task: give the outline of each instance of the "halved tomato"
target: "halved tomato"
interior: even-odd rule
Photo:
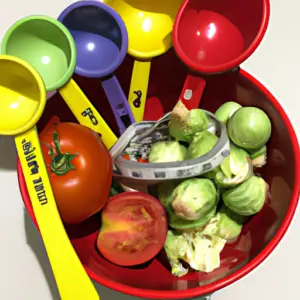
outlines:
[[[163,247],[166,239],[168,225],[165,210],[158,200],[150,195],[139,192],[125,192],[110,198],[102,212],[102,225],[97,240],[97,246],[101,254],[108,260],[118,265],[125,266],[131,266],[144,263],[155,257]]]

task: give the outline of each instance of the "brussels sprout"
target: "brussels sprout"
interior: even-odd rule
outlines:
[[[259,168],[265,165],[266,164],[267,156],[267,148],[265,144],[264,146],[257,150],[249,151],[252,162],[253,167]]]
[[[190,246],[186,238],[182,235],[169,230],[167,236],[164,247],[170,264],[172,269],[172,274],[178,277],[185,276],[188,272],[188,268],[185,268],[182,264],[181,260],[184,260]]]
[[[237,110],[229,119],[227,124],[228,134],[230,139],[238,146],[246,150],[257,149],[261,147],[266,144],[269,139],[271,135],[271,123],[266,113],[260,109],[255,107],[244,107]]]
[[[222,194],[223,202],[224,200],[225,205],[238,214],[242,215],[247,216],[253,215],[257,213],[263,208],[266,197],[267,191],[267,185],[265,181],[261,178],[256,176],[251,176],[248,180],[237,186],[224,191]]]
[[[210,151],[215,146],[218,141],[218,137],[208,131],[205,131],[198,133],[194,136],[193,140],[189,146],[187,151],[186,158],[187,159],[191,159],[199,157],[204,155]]]
[[[189,248],[190,251],[187,252],[185,261],[191,266],[194,270],[208,273],[220,267],[220,254],[226,244],[226,240],[220,238],[216,236],[206,236],[199,232],[193,234],[193,237],[190,238],[191,240],[192,247]]]
[[[202,234],[213,236],[217,236],[230,242],[234,242],[241,232],[243,225],[246,221],[247,217],[239,215],[232,211],[223,204],[216,216],[210,219],[209,223],[205,227]]]
[[[162,141],[156,143],[152,145],[149,155],[148,159],[150,163],[175,162],[178,161],[183,161],[185,158],[187,150],[184,146],[175,141]]]
[[[178,185],[181,181],[182,180],[167,180],[162,182],[157,185],[157,190],[158,198],[162,204],[166,209],[168,209],[172,201],[172,193],[173,191]]]
[[[226,157],[223,161],[220,166],[215,169],[215,174],[214,179],[216,184],[221,187],[229,187],[234,186],[241,183],[247,179],[252,175],[252,166],[250,158],[248,153],[244,150],[230,143],[230,155]]]
[[[175,215],[174,213],[170,212],[168,216],[169,222],[170,227],[182,232],[193,232],[202,230],[205,225],[210,221],[210,219],[216,215],[217,206],[214,206],[206,215],[199,219],[195,221],[191,221],[185,220]]]
[[[208,172],[204,174],[202,174],[203,177],[208,178],[214,181],[216,175],[220,170],[219,166],[215,168]]]
[[[215,115],[219,120],[225,124],[226,124],[228,119],[233,115],[235,111],[242,107],[241,105],[236,102],[230,101],[229,101],[220,106],[215,113]]]
[[[227,241],[215,236],[205,236],[201,233],[186,233],[180,234],[169,231],[164,247],[170,263],[173,275],[180,277],[187,274],[188,270],[182,265],[181,261],[184,261],[190,265],[190,267],[197,271],[210,272],[219,267],[220,267],[220,253],[223,249]]]
[[[208,119],[206,113],[200,109],[196,109],[188,110],[182,102],[178,100],[178,102],[171,113],[170,117],[169,126],[169,135],[178,141],[181,141],[190,143],[192,140],[195,133],[203,131],[208,129]]]
[[[171,204],[175,214],[179,217],[185,220],[194,221],[199,219],[203,217],[216,205],[217,201],[217,192],[215,187],[212,181],[208,179],[204,178],[191,178],[193,179],[188,179],[180,183],[173,191],[172,196]]]

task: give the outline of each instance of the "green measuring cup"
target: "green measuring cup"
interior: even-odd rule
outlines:
[[[115,135],[87,98],[80,88],[72,78],[73,73],[76,65],[76,50],[75,43],[71,34],[65,26],[55,19],[45,16],[29,16],[21,19],[11,26],[5,35],[2,44],[2,53],[20,58],[32,65],[38,71],[42,77],[46,87],[46,91],[58,90],[66,103],[80,124],[82,124],[101,134],[102,139],[108,150],[114,145],[117,140]]]

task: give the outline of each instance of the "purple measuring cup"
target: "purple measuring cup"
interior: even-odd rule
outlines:
[[[98,1],[78,1],[69,6],[59,15],[58,20],[68,28],[74,39],[76,45],[77,55],[77,59],[75,73],[81,76],[93,78],[102,78],[101,82],[114,114],[121,134],[132,124],[135,120],[127,99],[117,79],[113,73],[123,61],[126,55],[128,47],[128,36],[125,24],[120,16],[110,7]]]

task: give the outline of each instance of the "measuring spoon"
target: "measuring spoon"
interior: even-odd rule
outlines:
[[[179,10],[175,20],[173,32],[173,40],[174,48],[179,57],[189,68],[197,73],[209,75],[229,71],[235,69],[251,55],[259,45],[263,38],[268,25],[270,10],[269,0],[229,0],[225,1],[219,0],[185,0]],[[181,94],[180,99],[189,109],[198,107],[205,87],[205,81],[200,76],[189,74],[186,80]]]
[[[135,121],[127,99],[117,79],[113,74],[123,61],[126,55],[128,47],[128,37],[126,28],[124,23],[120,16],[110,7],[98,1],[80,1],[74,3],[69,6],[59,15],[58,20],[68,28],[74,39],[77,51],[77,59],[75,73],[85,77],[102,78],[101,82],[114,114],[121,134]]]
[[[128,100],[136,121],[142,121],[144,113],[152,58],[163,54],[172,47],[172,38],[171,34],[175,17],[182,0],[154,0],[150,1],[138,0],[105,0],[104,2],[113,8],[122,18],[126,26],[129,40],[128,49],[128,53],[135,58],[132,75]]]
[[[76,48],[72,36],[64,25],[52,18],[44,16],[30,16],[21,19],[9,28],[2,42],[2,53],[18,57],[30,63],[41,75],[45,84],[47,91],[58,90],[80,124],[84,125],[101,134],[102,140],[109,150],[117,140],[115,135],[87,98],[80,88],[72,78],[76,63]]]
[[[42,79],[35,69],[26,62],[16,57],[4,55],[0,55],[0,135],[5,135],[14,136],[17,150],[23,170],[26,183],[34,211],[58,288],[62,300],[87,299],[95,300],[99,298],[98,294],[78,258],[66,233],[57,208],[41,150],[37,130],[35,125],[42,115],[46,102],[46,90]]]

